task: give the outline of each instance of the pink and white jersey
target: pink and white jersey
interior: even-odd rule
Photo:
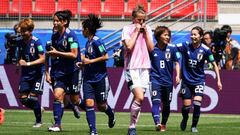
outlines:
[[[124,68],[127,69],[147,69],[151,68],[150,57],[149,59],[149,54],[146,43],[145,38],[143,38],[143,34],[141,33],[140,33],[132,50],[130,51],[124,51]],[[124,26],[122,33],[122,38],[121,40],[123,41],[127,39],[130,39],[132,34],[134,31],[136,27],[135,24],[131,24],[131,25]],[[147,30],[151,37],[151,38],[153,42],[153,38],[152,36],[153,34],[151,29],[148,25],[147,27]]]

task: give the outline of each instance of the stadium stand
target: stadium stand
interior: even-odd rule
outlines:
[[[93,14],[99,15],[101,10],[101,0],[81,0],[80,15],[82,16],[86,16],[90,13],[95,13]]]
[[[71,10],[71,11],[74,17],[74,15],[77,15],[78,11],[78,0],[58,0],[57,9],[57,11],[62,10],[68,9]]]
[[[148,12],[148,4],[147,0],[128,0],[126,10],[124,13],[124,16],[128,16],[127,17],[131,16],[132,10],[137,6],[135,5],[139,4],[143,5],[146,11]]]
[[[216,17],[218,13],[217,0],[208,0],[207,3],[207,11],[206,15],[208,19],[215,19],[215,17]],[[199,8],[204,9],[204,1],[200,1],[197,6]],[[205,13],[203,12],[200,14],[202,15]]]
[[[101,12],[101,16],[106,17],[106,16],[111,17],[123,17],[124,9],[124,0],[105,0],[103,8],[103,11]]]
[[[175,10],[172,12],[177,11],[171,15],[171,17],[176,18],[184,17],[185,16],[193,12],[194,12],[194,3],[193,3],[188,6],[182,9],[179,9],[183,6],[180,6],[180,7],[175,9]],[[175,0],[177,1],[173,3],[173,6],[175,6],[181,3],[182,2],[184,1],[182,0]],[[192,1],[187,1],[189,2],[186,2],[182,5],[184,6],[185,5],[190,3]]]
[[[167,0],[151,0],[150,6],[150,10],[148,11],[151,11],[171,1]],[[164,8],[152,14],[152,16],[156,16],[169,9],[170,8],[170,4],[169,6],[167,6]]]
[[[37,16],[41,17],[44,16],[48,17],[52,17],[55,11],[55,0],[35,0],[35,3],[33,7],[34,7],[33,9],[32,16]]]
[[[12,0],[12,3],[10,7],[9,15],[12,16],[18,16],[19,14],[19,13],[23,16],[27,16],[31,15],[32,9],[32,0]]]
[[[3,16],[4,17],[8,14],[9,10],[9,4],[10,6],[9,0],[0,0],[0,16]]]

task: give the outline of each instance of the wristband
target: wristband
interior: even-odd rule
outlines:
[[[27,66],[30,66],[30,62],[27,62]]]

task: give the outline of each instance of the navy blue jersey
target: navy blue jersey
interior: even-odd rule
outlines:
[[[192,44],[187,42],[185,42],[176,45],[179,51],[182,55],[182,61],[181,68],[182,78],[184,82],[188,84],[195,85],[203,84],[205,81],[204,65],[206,60],[209,62],[213,62],[214,60],[213,56],[210,49],[206,46],[207,45],[201,44],[198,48],[194,48]]]
[[[72,59],[61,57],[51,57],[51,76],[54,77],[58,78],[68,74],[70,74],[77,70],[79,70],[78,69],[75,64],[78,61],[80,61],[80,49],[77,37],[75,33],[71,30],[67,28],[64,33],[65,34],[61,35],[57,32],[52,34],[52,45],[57,51],[66,52],[71,52],[71,49],[76,48],[78,49],[78,56],[76,59]]]
[[[176,50],[175,45],[169,44],[165,47],[166,48],[160,49],[156,44],[153,51],[151,53],[150,51],[151,67],[150,78],[152,83],[153,83],[164,86],[172,86],[173,84],[173,76],[174,62],[178,61],[180,59],[180,55],[179,54]]]
[[[29,41],[27,43],[22,40],[19,42],[18,41],[20,59],[22,59],[26,61],[27,62],[35,61],[35,60],[39,59],[39,57],[40,53],[42,56],[44,53],[41,41],[36,37],[32,36],[32,39]],[[41,77],[43,73],[43,68],[44,64],[37,64],[39,65],[27,66],[22,66],[21,73],[21,79],[27,81],[34,80],[40,78],[42,78]]]
[[[102,62],[98,62],[90,64],[85,65],[84,70],[84,74],[83,72],[84,79],[88,82],[97,82],[101,80],[105,77],[107,76],[106,62],[104,61],[100,61]],[[87,41],[85,48],[86,48],[85,53],[85,57],[89,59],[94,59],[102,56],[106,54],[107,52],[103,40],[96,36],[95,35],[91,41]]]

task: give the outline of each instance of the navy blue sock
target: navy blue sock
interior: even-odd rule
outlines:
[[[151,109],[152,115],[155,125],[160,124],[160,101],[158,100],[154,100],[152,103],[152,108]]]
[[[182,115],[184,120],[188,120],[189,116],[188,114],[189,114],[191,106],[183,106],[182,109]]]
[[[108,104],[105,112],[106,115],[107,113],[108,117],[114,119],[114,113],[112,109]]]
[[[197,127],[198,122],[200,117],[200,110],[201,102],[197,101],[194,101],[193,105],[194,104],[193,118],[192,121],[192,127]]]
[[[162,125],[166,125],[170,112],[170,105],[163,105],[162,115],[162,119],[161,123]]]
[[[42,122],[41,107],[38,101],[38,97],[30,96],[27,100],[27,104],[25,105],[29,108],[33,109],[36,120],[36,123],[41,123]]]
[[[55,124],[60,125],[61,125],[61,119],[63,114],[63,110],[62,103],[58,101],[54,101],[53,104],[53,112],[55,123]]]
[[[86,116],[91,133],[92,132],[97,132],[96,129],[96,118],[95,114],[94,107],[86,107]]]

